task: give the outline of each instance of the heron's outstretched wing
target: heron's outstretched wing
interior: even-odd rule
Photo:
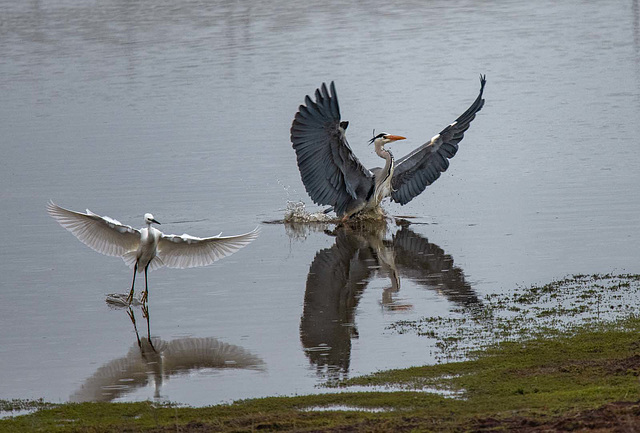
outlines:
[[[353,153],[344,135],[348,122],[341,122],[338,101],[334,83],[331,81],[329,92],[325,83],[315,93],[316,102],[306,95],[305,105],[301,105],[295,116],[291,129],[291,142],[296,152],[298,165],[305,188],[313,201],[320,205],[332,205],[338,215],[342,215],[353,201],[364,201],[371,193],[374,183],[372,173],[362,165]]]
[[[476,114],[484,106],[483,91],[486,81],[485,76],[480,75],[481,86],[479,95],[469,108],[451,124],[445,128],[428,142],[409,154],[397,161],[392,180],[392,200],[403,205],[407,203],[422,192],[429,185],[436,181],[449,165],[449,159],[455,155],[458,149],[458,143],[463,139],[464,133],[469,127]]]
[[[110,256],[122,257],[128,252],[138,249],[140,238],[140,231],[129,226],[121,224],[119,221],[106,216],[102,217],[94,213],[87,209],[87,213],[82,213],[69,210],[61,207],[50,201],[47,205],[47,211],[60,225],[69,231],[74,235],[82,242],[97,252]]]
[[[187,268],[203,266],[211,264],[217,260],[230,255],[247,245],[257,238],[259,234],[259,229],[257,226],[253,231],[240,235],[223,237],[219,235],[214,237],[200,238],[184,234],[180,236],[176,235],[162,235],[158,243],[158,256],[165,266],[172,268]]]

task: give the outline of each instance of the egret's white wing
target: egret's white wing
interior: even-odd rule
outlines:
[[[102,217],[92,212],[87,209],[87,213],[82,213],[69,210],[61,207],[50,201],[47,205],[47,211],[60,225],[69,231],[74,235],[82,242],[94,250],[105,255],[123,257],[127,252],[138,249],[140,238],[140,231],[108,217]]]
[[[180,236],[176,235],[167,235],[163,234],[158,243],[158,253],[157,257],[161,259],[165,266],[172,268],[186,268],[210,265],[215,261],[227,256],[231,255],[257,238],[260,230],[257,226],[253,231],[240,235],[224,237],[219,235],[214,237],[200,238],[184,234]]]

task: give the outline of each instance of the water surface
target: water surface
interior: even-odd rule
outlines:
[[[266,3],[171,1],[4,1],[0,1],[0,123],[2,154],[0,166],[0,398],[44,398],[51,401],[91,399],[137,400],[154,398],[198,405],[265,395],[314,392],[327,379],[435,362],[434,340],[386,329],[394,321],[446,314],[458,304],[480,303],[484,294],[509,291],[517,284],[543,283],[572,273],[639,272],[640,208],[640,10],[637,2],[420,2],[416,1],[303,4],[278,1]],[[390,215],[411,217],[378,227],[349,231],[332,226],[299,228],[262,222],[282,219],[288,201],[305,200],[310,211],[317,210],[304,191],[289,141],[289,128],[298,105],[323,82],[335,80],[353,151],[367,167],[380,165],[373,149],[365,144],[374,128],[409,137],[394,147],[398,157],[426,141],[462,113],[477,95],[479,73],[487,73],[486,104],[467,133],[447,173],[407,206],[385,204]],[[91,252],[47,216],[44,209],[49,198],[71,209],[93,211],[139,227],[145,212],[152,212],[168,232],[200,236],[241,233],[262,224],[262,236],[248,247],[206,269],[161,270],[150,273],[149,334],[140,308],[134,308],[138,333],[125,309],[112,309],[105,302],[105,293],[127,292],[131,276],[121,260]],[[256,360],[245,367],[196,363],[169,369],[166,348],[162,365],[104,382],[95,380],[112,365],[135,358],[138,364],[149,341],[224,343]]]

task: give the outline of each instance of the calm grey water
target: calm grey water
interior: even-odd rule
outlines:
[[[434,362],[434,340],[386,330],[393,321],[447,314],[456,304],[476,304],[486,293],[507,292],[519,284],[543,283],[572,273],[640,272],[640,9],[637,1],[363,1],[355,3],[150,1],[0,0],[0,330],[0,398],[44,398],[51,401],[156,399],[203,405],[240,398],[312,392],[327,379]],[[289,140],[289,126],[299,103],[323,81],[335,80],[353,149],[367,167],[380,164],[366,141],[374,128],[410,138],[394,147],[398,157],[424,142],[463,112],[477,94],[479,73],[487,73],[486,105],[469,130],[448,171],[427,191],[404,207],[386,204],[389,214],[411,216],[412,224],[351,231],[262,223],[282,219],[288,201],[304,200],[315,211],[302,186]],[[247,248],[205,269],[153,271],[150,275],[149,328],[140,308],[134,308],[135,327],[126,310],[107,307],[104,294],[127,291],[131,276],[121,260],[92,252],[45,214],[45,204],[49,199],[74,210],[88,209],[138,227],[145,212],[153,212],[165,232],[202,236],[246,232],[260,223],[263,235]]]

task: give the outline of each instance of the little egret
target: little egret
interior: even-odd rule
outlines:
[[[449,161],[457,152],[458,146],[470,124],[485,103],[482,95],[486,80],[481,74],[479,95],[467,110],[449,125],[427,142],[396,162],[391,153],[384,145],[405,138],[382,133],[373,137],[370,141],[375,147],[376,154],[385,160],[385,168],[366,169],[352,152],[345,135],[349,122],[341,120],[339,105],[335,85],[331,82],[328,90],[324,83],[315,93],[315,102],[308,95],[295,116],[290,132],[291,141],[297,157],[297,161],[302,180],[309,195],[316,204],[333,206],[324,212],[334,211],[344,221],[357,214],[372,211],[380,213],[380,202],[387,197],[402,205],[406,204],[439,178],[449,165]]]
[[[189,268],[209,265],[222,258],[230,255],[247,245],[258,237],[259,228],[244,234],[233,236],[217,236],[201,238],[186,234],[180,235],[166,235],[151,225],[160,223],[149,212],[144,215],[145,228],[138,229],[125,225],[114,219],[96,214],[87,209],[86,214],[62,208],[51,201],[47,205],[47,211],[60,225],[69,231],[82,242],[94,250],[105,255],[121,257],[128,266],[134,269],[132,285],[127,300],[130,305],[133,299],[136,273],[145,271],[145,288],[141,300],[143,304],[147,301],[148,294],[147,271],[164,266],[171,268]]]

